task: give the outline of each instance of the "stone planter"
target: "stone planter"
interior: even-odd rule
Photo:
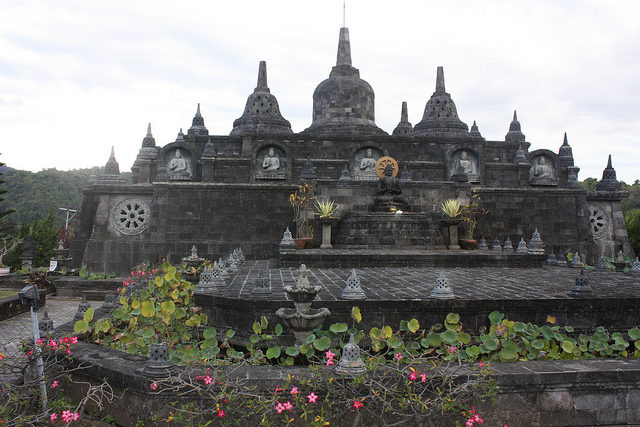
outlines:
[[[460,247],[458,243],[458,224],[463,220],[458,218],[446,218],[440,221],[448,227],[449,241],[448,249],[453,250],[459,250]]]
[[[459,239],[458,243],[459,243],[460,248],[464,250],[473,250],[477,249],[478,245],[477,241],[473,239]]]
[[[331,241],[331,233],[332,225],[338,220],[335,218],[319,218],[322,225],[322,243],[320,247],[322,249],[329,249],[333,248]]]

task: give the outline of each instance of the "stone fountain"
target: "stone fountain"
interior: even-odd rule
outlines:
[[[285,321],[288,326],[293,329],[296,340],[296,346],[300,346],[304,345],[312,330],[321,325],[325,318],[331,314],[327,308],[312,309],[311,305],[316,296],[322,288],[321,286],[311,286],[308,277],[308,271],[305,264],[300,266],[298,279],[295,286],[285,286],[284,289],[288,296],[294,303],[295,309],[287,308],[281,308],[277,310],[276,314]]]

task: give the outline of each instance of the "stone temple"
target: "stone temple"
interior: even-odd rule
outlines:
[[[198,107],[186,134],[179,130],[175,141],[157,146],[150,124],[132,168],[133,184],[128,184],[121,178],[113,150],[102,175],[91,180],[85,190],[79,229],[70,253],[76,265],[87,264],[89,271],[123,272],[144,260],[179,262],[195,244],[199,256],[212,260],[240,246],[248,258],[276,258],[283,231],[293,223],[289,197],[301,182],[313,184],[316,198],[331,198],[340,205],[332,233],[333,248],[382,248],[445,249],[450,235],[442,222],[441,202],[451,197],[467,203],[475,192],[481,199],[481,207],[490,212],[480,220],[475,236],[479,239],[519,242],[538,230],[549,253],[581,252],[593,264],[600,255],[613,256],[620,250],[632,256],[620,205],[628,193],[621,190],[610,159],[595,192],[588,192],[578,187],[578,171],[566,134],[557,151],[545,149],[531,151],[515,111],[503,141],[486,141],[475,122],[470,127],[459,118],[454,100],[446,88],[443,67],[436,69],[435,92],[427,97],[422,120],[413,126],[407,119],[407,104],[402,102],[400,121],[390,134],[375,124],[375,92],[352,64],[348,28],[340,28],[336,65],[313,92],[313,117],[309,128],[294,134],[267,82],[266,62],[259,63],[257,85],[229,135],[211,136]],[[315,224],[315,246],[319,247],[321,224]],[[390,212],[391,205],[402,206],[403,214]]]

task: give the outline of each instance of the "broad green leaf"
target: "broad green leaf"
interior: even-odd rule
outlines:
[[[330,326],[330,331],[337,334],[337,333],[341,333],[347,331],[348,327],[347,323],[335,323]]]
[[[153,328],[149,327],[146,327],[142,329],[142,336],[147,339],[153,337],[151,336],[155,335],[155,331]]]
[[[216,338],[217,334],[217,330],[214,328],[208,328],[204,331],[203,336],[206,339]]]
[[[311,344],[315,341],[316,337],[315,334],[310,334],[306,339],[306,344],[310,345]]]
[[[84,333],[88,332],[89,328],[88,322],[83,320],[80,320],[75,323],[74,327],[74,331],[78,333]]]
[[[150,318],[154,316],[155,314],[155,306],[153,301],[147,300],[142,303],[141,310],[141,314],[145,317]]]
[[[171,314],[175,311],[175,307],[176,309],[174,302],[170,300],[162,302],[161,307],[162,311],[166,313]]]
[[[410,332],[415,333],[420,327],[419,321],[416,319],[411,319],[408,323],[407,325]]]
[[[293,356],[291,357],[297,356],[300,352],[298,348],[294,346],[289,346],[285,351],[288,356]]]
[[[369,334],[372,339],[379,339],[381,335],[381,331],[379,328],[375,327],[373,327],[370,331],[370,333]]]
[[[451,324],[457,324],[460,320],[460,318],[458,314],[456,313],[449,313],[446,317],[445,322]]]
[[[387,325],[382,328],[381,338],[384,339],[386,339],[392,336],[393,332],[391,327]]]
[[[633,341],[640,339],[640,329],[636,328],[634,328],[629,330],[628,329],[628,334],[631,340],[635,340]]]
[[[262,330],[262,329],[259,323],[258,322],[254,322],[252,326],[252,328],[255,334],[261,334]]]
[[[480,348],[478,346],[474,345],[470,346],[465,349],[465,352],[470,359],[475,359],[479,356],[480,352]]]
[[[231,339],[232,338],[235,336],[235,330],[231,329],[228,329],[225,334],[227,338]]]
[[[492,325],[496,325],[500,323],[504,317],[504,314],[498,311],[493,311],[488,316],[490,321]]]
[[[362,316],[359,307],[355,306],[353,306],[351,311],[351,315],[354,320],[358,323],[360,323],[362,320]]]
[[[268,325],[268,321],[266,317],[264,316],[261,317],[260,325],[263,330],[265,330],[266,329]]]
[[[489,339],[485,341],[484,342],[483,344],[487,350],[492,351],[496,350],[498,347],[498,340],[496,339]]]
[[[572,333],[576,330],[573,327],[569,326],[565,326],[564,328],[567,333]]]
[[[327,350],[331,345],[331,340],[328,336],[324,336],[318,339],[316,339],[313,343],[313,345],[317,350],[322,351]]]
[[[254,334],[250,336],[250,342],[253,344],[257,344],[259,341],[259,337],[256,335]]]
[[[137,298],[136,298],[131,301],[131,307],[132,309],[136,309],[140,308],[141,304],[139,299]]]
[[[453,330],[446,330],[440,334],[440,337],[444,343],[451,345],[457,344],[458,342],[458,334]]]
[[[161,276],[156,276],[154,280],[155,285],[159,288],[161,288],[163,284],[163,280]]]
[[[517,333],[521,333],[526,331],[526,324],[519,322],[515,322],[513,325],[513,331]]]
[[[572,353],[574,349],[574,346],[570,341],[566,341],[566,340],[562,342],[561,346],[564,352],[568,353]]]
[[[459,332],[458,335],[458,339],[461,344],[469,344],[471,341],[471,335],[465,332]]]
[[[93,307],[89,307],[84,314],[83,319],[86,322],[90,322],[93,320],[94,314],[94,309]]]
[[[274,330],[275,334],[278,336],[280,336],[282,334],[283,330],[283,328],[281,324],[279,323],[275,325]]]
[[[266,353],[266,357],[270,359],[275,359],[279,357],[281,353],[281,350],[279,346],[275,346],[267,349]]]
[[[545,346],[545,341],[540,339],[536,339],[531,342],[531,345],[534,349],[538,350],[542,350]]]

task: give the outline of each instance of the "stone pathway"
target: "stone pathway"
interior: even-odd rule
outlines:
[[[8,356],[12,355],[18,351],[18,345],[22,339],[26,339],[32,336],[31,318],[31,314],[28,312],[15,317],[0,322],[0,352]],[[38,311],[38,318],[42,319],[45,309],[48,313],[53,322],[55,328],[72,320],[82,298],[75,298],[48,296],[45,308]],[[92,307],[97,308],[102,305],[102,301],[89,301]]]

